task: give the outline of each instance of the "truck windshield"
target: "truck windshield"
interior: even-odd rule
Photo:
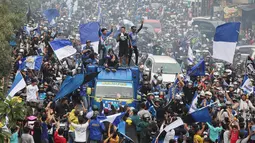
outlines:
[[[117,94],[120,94],[120,98],[123,99],[129,99],[133,98],[133,86],[131,82],[102,82],[98,81],[96,87],[95,96],[99,98],[117,98]]]

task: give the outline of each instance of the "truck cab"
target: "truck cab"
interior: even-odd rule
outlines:
[[[133,67],[127,68],[121,67],[115,72],[108,72],[102,67],[100,67],[93,65],[90,66],[87,66],[87,74],[89,74],[95,72],[100,72],[96,78],[92,80],[89,84],[93,90],[92,91],[90,97],[90,104],[93,105],[97,105],[99,108],[100,102],[100,98],[102,98],[102,100],[104,108],[110,108],[110,104],[108,103],[125,105],[127,104],[131,107],[136,107],[137,93],[140,75],[140,73],[138,67]]]

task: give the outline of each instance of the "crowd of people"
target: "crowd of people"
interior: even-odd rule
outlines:
[[[145,1],[140,8],[133,8],[138,4],[134,1],[123,1],[118,2],[113,0],[103,2],[105,5],[101,22],[101,28],[98,32],[99,45],[97,52],[93,47],[90,40],[86,40],[86,46],[82,46],[77,26],[82,23],[94,21],[98,13],[97,2],[92,0],[82,6],[78,4],[76,12],[65,3],[54,2],[50,3],[58,9],[60,15],[56,20],[56,24],[49,23],[42,15],[36,16],[25,25],[26,29],[22,27],[16,34],[18,46],[14,47],[13,54],[15,58],[14,73],[20,71],[25,80],[27,87],[14,95],[22,97],[28,109],[27,118],[22,122],[17,122],[17,126],[9,129],[11,133],[10,143],[108,143],[126,143],[130,142],[139,143],[161,142],[166,143],[240,143],[255,142],[254,93],[243,89],[242,85],[246,79],[245,70],[241,74],[237,74],[231,64],[225,63],[223,73],[217,72],[211,56],[204,59],[206,68],[205,74],[201,76],[189,76],[185,73],[177,73],[175,83],[165,83],[159,72],[151,81],[148,73],[144,69],[143,62],[139,62],[139,54],[138,36],[143,27],[144,23],[142,19],[139,27],[126,27],[119,22],[121,18],[133,19],[137,21],[137,17],[143,17],[156,18],[160,16],[169,19],[168,14],[162,14],[162,8],[155,9],[150,7],[150,3]],[[100,107],[89,103],[89,97],[86,93],[86,83],[62,99],[55,101],[55,97],[63,80],[69,75],[74,75],[85,69],[89,65],[96,65],[103,66],[107,72],[116,72],[120,66],[128,68],[133,59],[134,52],[134,65],[139,67],[141,74],[139,92],[142,96],[135,107],[124,106],[110,103],[110,109],[103,106],[103,98],[100,99]],[[74,55],[59,61],[55,54],[49,42],[60,39],[69,39],[77,51]],[[169,2],[164,1],[165,10],[174,8],[176,13],[181,13],[179,20],[173,19],[174,23],[179,26],[188,22],[190,11],[183,2],[178,0]],[[25,68],[21,70],[23,59],[35,55],[43,56],[42,67],[38,70]],[[165,28],[162,33],[168,32],[175,33],[173,40],[173,49],[179,49],[185,45],[189,47],[188,43],[183,44],[177,35],[184,35],[185,30],[176,28],[169,29]],[[121,27],[116,39],[119,44],[117,50],[112,48],[107,49],[105,43],[117,31],[113,25],[109,30],[102,27],[113,23],[117,24]],[[191,110],[195,111],[208,108],[211,121],[202,122],[191,119]],[[118,125],[108,122],[102,122],[101,118],[119,113],[124,113]],[[180,119],[184,121],[182,125],[166,130],[167,127]],[[120,126],[125,122],[126,134],[120,133]],[[162,50],[164,55],[175,55],[173,51]],[[184,24],[189,28],[195,28],[190,25]],[[110,3],[117,3],[113,8]],[[253,76],[248,76],[252,83]],[[42,6],[47,9],[47,5]],[[169,54],[163,52],[173,52]]]

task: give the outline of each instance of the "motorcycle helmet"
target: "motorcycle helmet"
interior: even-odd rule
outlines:
[[[158,82],[158,84],[162,84],[163,80],[162,76],[159,76],[157,80]]]
[[[149,122],[150,121],[150,117],[149,113],[145,113],[142,117],[142,118],[145,122]]]

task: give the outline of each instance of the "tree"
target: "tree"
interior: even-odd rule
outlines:
[[[36,11],[40,6],[40,1],[38,0],[1,0],[0,3],[0,15],[1,19],[0,24],[0,53],[1,51],[0,58],[0,79],[8,75],[10,71],[11,67],[11,63],[13,63],[13,59],[11,57],[11,47],[9,46],[9,42],[11,38],[11,37],[14,33],[14,30],[17,30],[23,26],[26,21],[26,13],[30,4],[31,8],[31,11]]]
[[[9,129],[16,126],[17,121],[24,120],[26,116],[27,110],[25,104],[20,97],[16,97],[12,98],[9,97],[5,98],[1,92],[0,95],[0,122],[0,142],[2,142],[5,138],[9,138],[10,137],[10,133],[4,130],[3,130],[2,126],[6,124],[6,115],[8,118],[8,122],[7,126]]]
[[[13,62],[13,57],[12,59],[11,54],[12,50],[9,44],[9,40],[10,41],[13,34],[15,34],[14,31],[20,29],[24,24],[26,20],[26,14],[29,4],[31,7],[31,11],[33,11],[37,10],[40,6],[40,1],[38,0],[0,0],[0,18],[1,16],[0,25],[0,79],[9,75],[11,70],[11,66]],[[16,126],[16,124],[17,120],[21,120],[25,119],[26,113],[26,107],[24,103],[21,99],[17,98],[6,98],[4,95],[3,91],[0,91],[0,142],[3,143],[5,138],[9,138],[10,134],[9,132],[4,131],[1,125],[5,124],[5,117],[7,116],[9,120],[8,121],[8,128],[10,128]],[[5,83],[0,83],[3,84]]]

